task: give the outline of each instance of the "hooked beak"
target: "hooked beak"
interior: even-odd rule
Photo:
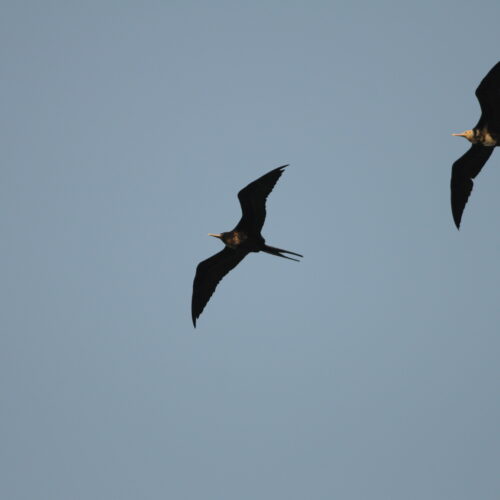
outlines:
[[[221,234],[216,234],[208,233],[209,236],[212,236],[220,239],[221,238]]]

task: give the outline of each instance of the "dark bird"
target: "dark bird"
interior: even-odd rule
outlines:
[[[283,253],[304,257],[300,254],[266,245],[265,240],[261,234],[266,215],[266,200],[287,164],[269,172],[248,185],[239,192],[238,196],[242,211],[242,217],[233,230],[219,234],[208,234],[220,239],[226,245],[223,250],[200,263],[197,267],[193,285],[192,306],[192,319],[194,327],[198,319],[222,278],[235,267],[251,252],[264,252],[292,260],[299,261]]]
[[[451,205],[453,217],[458,230],[464,209],[473,187],[473,179],[477,176],[492,153],[495,146],[500,146],[500,62],[498,62],[482,80],[475,93],[481,108],[481,116],[476,126],[472,129],[459,134],[451,135],[463,137],[470,141],[472,145],[468,151],[453,164],[451,179]]]

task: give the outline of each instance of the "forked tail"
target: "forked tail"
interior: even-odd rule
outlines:
[[[299,257],[303,257],[303,255],[293,252],[282,249],[277,248],[266,245],[265,244],[263,249],[262,247],[262,251],[270,254],[285,258],[299,262],[299,259],[295,259],[293,258],[282,254],[284,253],[294,255]]]

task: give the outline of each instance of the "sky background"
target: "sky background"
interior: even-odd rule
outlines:
[[[318,1],[195,2],[170,0],[139,2],[1,2],[0,183],[0,395],[1,399],[0,498],[11,500],[107,500],[111,499],[318,500],[498,500],[500,493],[500,230],[500,152],[494,154],[478,178],[458,233],[453,224],[449,201],[450,166],[470,146],[450,134],[475,126],[480,112],[473,90],[500,57],[499,1],[344,2]],[[269,244],[305,255],[301,263],[253,253],[223,280],[193,330],[189,311],[195,266],[223,247],[206,233],[231,230],[241,215],[236,193],[263,173],[290,162],[268,201],[268,216],[263,233]]]

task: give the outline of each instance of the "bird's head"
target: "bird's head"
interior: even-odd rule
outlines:
[[[465,138],[471,142],[473,142],[474,136],[474,131],[472,130],[467,130],[461,133],[453,133],[452,136],[464,137]]]

